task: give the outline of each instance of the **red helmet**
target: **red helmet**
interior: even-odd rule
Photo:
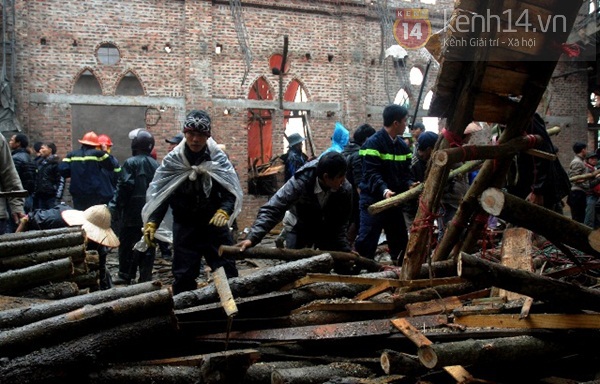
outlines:
[[[85,133],[82,139],[78,140],[81,144],[87,145],[94,146],[94,147],[99,145],[98,136],[95,132],[91,131],[86,133]]]
[[[102,134],[98,136],[98,143],[100,144],[104,144],[108,146],[113,146],[113,144],[110,137],[109,136],[105,134]]]

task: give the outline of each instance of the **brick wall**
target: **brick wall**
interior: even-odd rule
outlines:
[[[232,105],[245,100],[254,81],[261,76],[268,80],[275,101],[279,99],[279,76],[272,75],[268,57],[283,50],[283,36],[289,36],[289,73],[283,77],[283,90],[295,78],[305,86],[310,103],[336,103],[340,107],[329,117],[326,109],[314,109],[309,115],[318,152],[328,147],[335,122],[340,121],[351,131],[366,121],[376,127],[381,125],[381,110],[403,85],[410,96],[412,110],[416,102],[420,87],[403,84],[397,77],[390,59],[380,63],[381,43],[380,21],[376,11],[363,1],[303,0],[280,1],[260,0],[243,1],[243,14],[253,59],[247,74],[228,1],[125,0],[113,1],[16,0],[15,48],[17,53],[14,91],[18,102],[18,114],[26,133],[34,140],[42,139],[55,141],[62,156],[71,149],[71,104],[61,97],[71,95],[73,85],[84,70],[90,70],[101,83],[103,95],[112,96],[121,77],[130,71],[138,77],[147,96],[174,101],[162,109],[161,118],[156,125],[148,128],[156,135],[159,160],[165,153],[164,137],[170,137],[179,130],[186,110],[197,108],[207,109],[213,117],[215,140],[226,144],[228,153],[235,164],[244,187],[248,182],[246,109],[234,107],[229,115],[224,115],[222,105],[215,106],[215,99],[231,100]],[[584,74],[553,80],[549,112],[553,117],[573,121],[565,134],[560,136],[561,155],[570,157],[569,142],[585,134],[585,110],[581,107],[586,101]],[[95,54],[97,46],[108,41],[119,48],[121,59],[115,66],[100,65]],[[249,226],[266,197],[246,196],[239,222],[240,229]],[[273,154],[282,154],[283,116],[276,108],[273,112]],[[454,1],[444,0],[429,8],[434,32],[442,28],[442,10],[453,5]],[[425,71],[426,61],[424,55],[412,51],[405,72],[415,65]],[[435,84],[437,69],[433,65],[422,98]],[[419,7],[419,1],[397,3],[404,7]],[[388,93],[384,84],[384,65],[387,69]],[[214,52],[217,43],[223,47],[221,55]],[[169,54],[164,49],[166,43],[173,49]]]

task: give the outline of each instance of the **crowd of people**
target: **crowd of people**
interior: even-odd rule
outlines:
[[[467,144],[471,134],[482,127],[472,122],[458,141],[442,128],[438,133],[427,131],[422,123],[408,124],[408,109],[398,105],[388,105],[382,112],[383,126],[378,130],[367,124],[360,125],[352,134],[340,123],[336,123],[331,145],[317,157],[309,158],[302,150],[306,138],[297,133],[286,136],[290,148],[284,157],[285,182],[260,209],[243,239],[234,241],[236,219],[242,208],[243,195],[238,174],[222,146],[212,138],[212,121],[207,111],[195,110],[188,113],[181,132],[164,140],[170,148],[161,163],[157,162],[154,136],[145,128],[131,130],[131,156],[121,164],[111,153],[112,143],[110,137],[87,131],[79,141],[81,147],[70,152],[61,160],[56,156],[56,146],[50,142],[35,143],[35,156],[30,155],[28,137],[21,132],[0,141],[0,158],[5,165],[1,175],[1,191],[27,190],[28,198],[10,197],[0,204],[0,233],[73,225],[86,225],[91,246],[99,252],[101,266],[100,287],[105,290],[116,284],[128,284],[151,280],[157,245],[165,258],[172,258],[173,294],[196,289],[205,262],[210,270],[223,269],[228,277],[239,276],[234,257],[218,255],[220,245],[236,245],[241,250],[258,245],[273,228],[282,222],[284,230],[276,240],[276,246],[293,249],[314,248],[330,251],[353,252],[374,260],[383,233],[393,263],[401,265],[417,209],[418,200],[396,206],[374,215],[368,213],[369,206],[407,191],[425,181],[427,166],[440,136],[449,137],[455,146]],[[586,144],[574,143],[575,156],[567,174],[559,163],[522,153],[516,159],[519,178],[507,185],[508,191],[529,201],[558,211],[566,194],[573,219],[595,228],[599,225],[594,211],[600,195],[600,171],[596,171],[599,154],[588,155]],[[454,215],[469,185],[466,175],[460,175],[446,184],[437,218],[440,237]],[[555,153],[556,149],[546,132],[544,121],[536,114],[527,133],[543,135],[543,151]],[[105,267],[108,249],[118,247],[118,275],[110,276]],[[73,207],[61,203],[67,178]],[[593,176],[571,184],[567,178],[592,172]]]

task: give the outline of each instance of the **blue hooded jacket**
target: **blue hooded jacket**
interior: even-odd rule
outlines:
[[[324,151],[319,157],[328,152],[333,151],[340,153],[342,152],[344,148],[349,142],[350,135],[348,130],[339,122],[336,122],[333,135],[332,136],[332,142],[331,146]]]

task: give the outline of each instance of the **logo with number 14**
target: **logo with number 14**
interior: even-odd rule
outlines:
[[[408,49],[417,49],[423,47],[427,42],[432,33],[432,28],[428,16],[428,9],[399,9],[397,12],[397,16],[393,28],[394,36],[399,45]]]

